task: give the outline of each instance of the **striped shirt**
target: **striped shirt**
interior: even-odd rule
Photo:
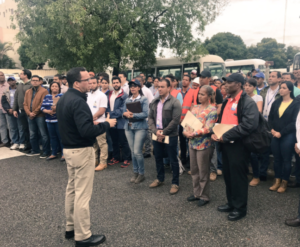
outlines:
[[[49,94],[45,96],[41,107],[41,111],[46,110],[51,110],[52,104],[53,106],[53,101],[52,96],[53,95]],[[52,115],[52,116],[48,114],[45,114],[46,120],[44,121],[49,122],[53,122],[51,123],[57,122],[57,118],[56,114]],[[54,97],[60,97],[64,94],[59,94]]]

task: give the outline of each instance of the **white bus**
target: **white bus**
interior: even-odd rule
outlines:
[[[294,56],[293,65],[293,71],[298,70],[300,70],[300,52],[298,53]]]
[[[227,59],[225,62],[226,69],[226,73],[235,73],[241,71],[245,74],[253,69],[260,69],[260,71],[265,72],[266,67],[265,66],[265,62],[267,61],[260,59],[253,59],[239,60],[235,60]]]
[[[226,75],[224,60],[220,57],[215,55],[207,55],[186,63],[177,58],[158,58],[156,63],[147,70],[145,74],[146,76],[151,75],[159,77],[165,76],[169,74],[173,74],[178,80],[181,80],[184,72],[189,72],[189,75],[192,70],[197,70],[197,74],[199,75],[201,71],[205,70],[209,70],[211,72],[212,76],[216,76],[221,77]],[[128,66],[127,74],[127,78],[129,81],[133,78],[140,74],[142,71],[138,69],[133,69],[132,66]]]

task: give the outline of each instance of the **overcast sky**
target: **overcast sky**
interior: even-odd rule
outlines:
[[[229,4],[225,7],[223,11],[216,19],[213,23],[207,26],[203,36],[202,41],[207,37],[210,38],[215,34],[221,32],[229,32],[241,36],[247,46],[260,42],[263,38],[267,37],[276,38],[277,42],[283,43],[284,17],[286,0],[228,0]],[[285,42],[287,45],[298,46],[300,47],[300,0],[287,0],[288,2],[287,8],[286,29]]]

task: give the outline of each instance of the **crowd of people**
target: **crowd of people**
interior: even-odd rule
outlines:
[[[247,213],[248,185],[253,187],[266,180],[271,154],[273,154],[275,179],[269,190],[284,194],[288,187],[293,188],[300,187],[300,70],[288,73],[273,71],[264,73],[255,68],[245,75],[241,73],[228,73],[224,78],[212,77],[210,71],[205,70],[198,74],[197,70],[184,73],[182,78],[176,78],[171,74],[161,77],[146,76],[142,73],[128,81],[126,72],[120,72],[111,78],[107,73],[88,72],[83,68],[72,68],[66,76],[56,75],[48,88],[43,87],[43,79],[24,69],[20,75],[22,82],[17,86],[15,78],[9,77],[6,83],[4,73],[0,72],[0,123],[1,147],[8,147],[12,150],[28,151],[27,156],[38,156],[49,161],[60,157],[61,161],[66,161],[69,175],[69,180],[66,194],[67,238],[74,237],[74,220],[79,225],[76,231],[75,239],[84,245],[84,241],[104,241],[106,237],[91,239],[88,204],[92,191],[93,175],[95,171],[102,171],[113,165],[119,164],[123,168],[127,168],[132,162],[133,174],[129,181],[136,184],[142,183],[145,179],[144,159],[154,155],[156,164],[157,176],[148,187],[155,188],[165,183],[165,169],[171,169],[172,175],[170,194],[174,196],[179,190],[180,175],[184,169],[188,169],[192,179],[193,194],[186,199],[190,201],[197,201],[198,206],[203,206],[210,202],[210,182],[216,180],[219,175],[223,175],[226,187],[227,203],[218,207],[219,212],[228,212],[228,220],[234,221],[243,218]],[[269,123],[271,144],[265,152],[252,152],[247,149],[243,140],[256,130],[260,123],[260,115]],[[77,172],[89,174],[76,190],[80,198],[76,203],[81,205],[79,212],[74,212],[74,182],[80,175],[74,172],[74,167],[83,167]],[[190,129],[180,125],[189,110],[204,126],[200,129]],[[235,126],[219,137],[214,133],[213,128],[218,124],[226,124]],[[293,155],[296,158],[295,170],[296,182],[290,181]],[[286,224],[292,226],[300,226],[300,214],[296,219],[286,220]],[[248,182],[248,168],[251,163],[253,175],[252,181]],[[92,168],[84,165],[93,162]],[[84,193],[89,194],[81,199]]]

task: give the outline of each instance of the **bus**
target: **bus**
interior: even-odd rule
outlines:
[[[300,70],[300,52],[298,53],[294,56],[293,65],[293,71],[298,70]]]
[[[215,55],[206,55],[198,58],[186,63],[177,58],[158,58],[155,64],[145,72],[146,76],[150,75],[158,77],[162,77],[172,73],[176,78],[176,79],[181,80],[185,71],[189,73],[193,70],[197,70],[197,74],[199,75],[201,71],[205,70],[209,70],[213,76],[217,76],[220,78],[226,75],[224,60],[220,57]],[[132,68],[132,66],[128,66],[127,77],[128,81],[134,78],[142,72],[141,70]]]
[[[225,62],[226,69],[226,73],[234,73],[242,71],[245,74],[253,69],[258,69],[263,72],[265,72],[266,67],[265,66],[265,62],[267,61],[260,59],[255,59],[237,60],[227,59]]]

